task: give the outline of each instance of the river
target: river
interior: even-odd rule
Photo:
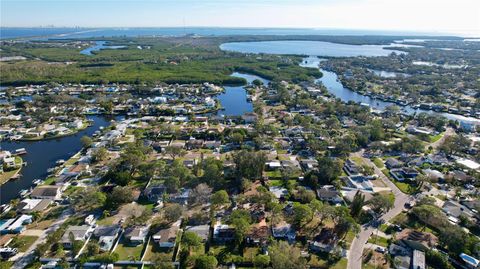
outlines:
[[[19,148],[26,148],[27,154],[22,156],[23,160],[28,163],[20,172],[23,176],[17,180],[10,181],[0,186],[0,204],[7,203],[12,199],[16,198],[21,190],[30,188],[34,179],[45,179],[48,169],[55,166],[57,160],[62,159],[67,160],[82,148],[80,138],[85,135],[90,136],[101,127],[109,126],[110,120],[102,116],[88,116],[89,119],[93,120],[93,125],[73,135],[51,140],[31,141],[4,141],[0,142],[0,149],[12,151]]]
[[[269,41],[268,43],[264,42],[246,42],[224,43],[219,47],[224,50],[246,53],[261,53],[282,54],[313,55],[304,59],[300,65],[307,67],[319,68],[320,62],[326,59],[317,58],[323,56],[334,57],[374,56],[380,56],[385,55],[385,51],[391,54],[392,50],[382,49],[386,46],[374,46],[376,47],[357,45],[348,45],[346,48],[344,44],[340,44],[325,42],[299,41],[295,43],[285,43],[288,41]],[[323,75],[317,82],[321,82],[327,89],[333,95],[345,102],[354,101],[352,102],[368,104],[372,109],[383,110],[387,107],[396,103],[375,99],[358,93],[343,86],[334,72],[328,71],[320,68]],[[480,119],[447,113],[438,113],[430,110],[416,109],[410,106],[401,106],[402,111],[407,114],[412,114],[424,112],[445,117],[452,120],[456,120],[463,123],[480,125]],[[305,50],[300,46],[293,46],[293,44],[300,45],[304,42],[308,42]],[[338,47],[338,51],[331,45],[333,44]]]
[[[91,52],[98,51],[99,51],[103,49],[118,49],[125,48],[125,46],[112,46],[104,45],[108,42],[104,41],[96,41],[94,45],[85,49],[81,51],[80,50],[80,54],[87,55],[93,55],[93,53]]]

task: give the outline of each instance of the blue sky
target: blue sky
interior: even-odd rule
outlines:
[[[1,26],[48,26],[119,27],[150,27],[173,26],[208,26],[231,27],[294,27],[393,30],[420,31],[466,34],[480,36],[480,0],[311,0],[0,0]]]

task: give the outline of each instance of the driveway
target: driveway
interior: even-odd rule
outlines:
[[[395,202],[393,208],[384,214],[380,219],[387,222],[397,215],[403,211],[405,203],[413,199],[414,198],[400,191],[396,185],[387,177],[383,173],[370,159],[363,157],[363,150],[358,152],[352,154],[352,155],[363,159],[364,163],[369,166],[374,168],[375,175],[384,182],[386,186],[390,188],[395,197]],[[373,233],[375,229],[368,225],[363,225],[360,232],[352,242],[348,254],[348,262],[347,269],[361,269],[362,265],[362,259],[363,251],[371,234]]]
[[[18,269],[25,268],[29,263],[33,261],[34,257],[34,251],[38,245],[44,242],[49,234],[57,230],[69,217],[73,215],[73,212],[69,209],[65,209],[56,221],[48,228],[44,230],[39,234],[39,238],[30,246],[23,256],[17,260],[14,264],[12,268]]]

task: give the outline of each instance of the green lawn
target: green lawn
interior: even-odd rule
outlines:
[[[8,181],[12,177],[18,173],[19,173],[22,167],[23,161],[21,157],[16,156],[15,159],[15,163],[18,168],[8,171],[6,171],[2,173],[0,173],[0,185]]]
[[[344,258],[340,259],[337,263],[333,264],[329,264],[326,259],[328,254],[324,253],[326,254],[322,254],[318,255],[312,254],[308,263],[311,267],[316,268],[343,269],[347,268],[347,264],[348,262],[346,258]]]
[[[389,170],[385,168],[382,171],[386,177],[387,176],[402,192],[407,194],[411,194],[411,191],[410,186],[408,183],[400,182],[392,178],[389,173]]]
[[[142,251],[144,247],[144,245],[143,244],[136,246],[130,246],[122,242],[118,244],[118,245],[114,252],[118,254],[120,260],[140,260]]]
[[[432,136],[434,135],[431,135],[429,138],[430,142],[433,143],[439,140],[443,137],[444,133],[440,133],[437,135]]]
[[[373,158],[372,161],[378,168],[382,169],[384,168],[384,164],[382,160],[379,158]]]
[[[24,252],[39,238],[36,236],[26,236],[20,235],[15,237],[14,237],[12,241],[9,245],[9,247],[17,248],[19,252]]]
[[[388,239],[380,236],[373,235],[369,237],[368,243],[370,243],[375,244],[384,247],[388,247]]]

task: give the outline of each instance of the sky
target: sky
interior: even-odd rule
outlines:
[[[46,26],[69,27],[75,26],[84,27],[161,27],[204,26],[227,27],[319,28],[406,31],[413,31],[435,33],[448,33],[480,37],[480,0],[0,0],[0,27],[27,27]]]

